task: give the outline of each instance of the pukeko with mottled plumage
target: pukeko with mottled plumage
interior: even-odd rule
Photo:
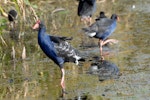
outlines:
[[[76,62],[74,63],[78,64],[78,61],[82,59],[83,60],[79,55],[77,51],[78,50],[76,50],[65,40],[69,40],[72,38],[64,37],[52,36],[47,34],[46,32],[46,28],[43,22],[39,20],[38,20],[34,26],[33,25],[33,29],[38,29],[38,43],[41,48],[46,55],[60,67],[62,75],[61,80],[61,85],[64,90],[65,86],[64,83],[65,73],[64,66],[63,66],[65,62]]]
[[[79,1],[78,8],[78,16],[82,17],[81,18],[81,22],[82,21],[85,23],[91,24],[91,22],[92,18],[91,18],[93,14],[96,10],[96,0],[77,0]]]
[[[97,21],[90,26],[86,28],[83,28],[83,29],[85,33],[86,34],[91,37],[97,38],[99,39],[99,43],[100,51],[101,60],[104,60],[104,58],[102,54],[102,46],[108,43],[114,43],[118,42],[117,40],[113,39],[107,39],[115,30],[117,26],[117,21],[119,18],[116,14],[112,14],[111,19],[110,19],[106,17],[101,17],[106,15],[102,15],[105,13],[101,14],[101,15]]]

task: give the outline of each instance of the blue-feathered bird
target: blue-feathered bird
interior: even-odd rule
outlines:
[[[90,26],[86,28],[83,28],[83,29],[85,33],[86,34],[91,37],[98,38],[99,40],[100,54],[102,61],[104,58],[102,54],[102,46],[110,42],[112,43],[116,43],[118,41],[114,39],[107,39],[115,30],[117,26],[117,21],[119,18],[116,14],[112,14],[111,18],[110,19],[108,18],[104,15],[106,13],[101,13],[99,18],[97,19],[95,23],[94,23]]]
[[[61,81],[61,85],[63,89],[65,88],[64,83],[65,73],[64,66],[63,66],[65,62],[76,62],[74,63],[78,64],[78,60],[84,60],[78,55],[78,51],[75,49],[66,41],[64,40],[69,40],[72,38],[64,37],[52,36],[47,34],[46,32],[46,28],[44,24],[44,23],[39,20],[38,20],[34,26],[31,28],[36,29],[38,29],[38,43],[44,53],[55,63],[60,67],[61,71],[61,76],[62,74]]]
[[[82,17],[81,18],[81,22],[82,20],[86,25],[86,23],[91,24],[92,18],[91,18],[93,14],[96,10],[96,0],[77,0],[79,1],[78,8],[78,16]]]

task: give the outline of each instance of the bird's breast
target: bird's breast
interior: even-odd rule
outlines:
[[[47,48],[48,49],[52,43],[51,42],[49,39],[50,38],[44,35],[39,35],[38,38],[38,44],[39,44],[41,48]]]

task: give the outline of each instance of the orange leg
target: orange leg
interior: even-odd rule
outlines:
[[[65,90],[65,80],[64,82],[65,78],[65,69],[63,68],[61,68],[61,83],[60,83],[63,90],[64,92]]]
[[[104,59],[102,51],[102,46],[108,43],[117,43],[118,41],[114,39],[108,39],[104,41],[100,39],[99,40],[99,44],[100,52],[101,60],[105,60]]]
[[[100,39],[99,38],[99,43],[100,55],[102,62],[104,59],[102,52],[102,48],[103,44],[104,41]]]
[[[108,43],[118,43],[118,40],[112,39],[108,39],[104,41],[103,44],[104,45]]]

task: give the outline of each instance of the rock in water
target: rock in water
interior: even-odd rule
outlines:
[[[104,60],[103,62],[102,62],[98,60],[98,61],[95,62],[91,64],[91,67],[89,69],[89,73],[94,75],[98,75],[100,81],[103,81],[109,79],[114,79],[119,78],[120,72],[119,73],[119,68],[113,63],[109,61]]]

